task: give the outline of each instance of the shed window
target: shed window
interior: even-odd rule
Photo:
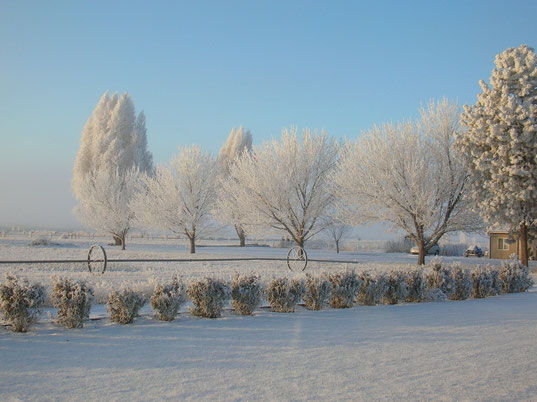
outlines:
[[[503,238],[499,238],[498,241],[498,249],[501,250],[508,250],[509,248],[509,244],[507,243],[507,239]]]

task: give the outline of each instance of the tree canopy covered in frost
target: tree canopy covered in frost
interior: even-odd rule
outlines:
[[[241,126],[237,129],[233,128],[230,133],[228,138],[221,148],[217,157],[221,169],[224,175],[229,175],[230,166],[238,156],[245,152],[250,153],[252,149],[252,136],[249,130],[244,131],[243,127]]]
[[[230,133],[228,138],[221,148],[217,159],[220,167],[221,179],[224,180],[229,177],[230,167],[234,161],[244,153],[250,153],[252,149],[252,136],[249,130],[244,131],[242,126],[237,129],[233,128]],[[233,225],[236,231],[240,241],[240,247],[245,246],[245,240],[246,234],[239,220],[240,215],[237,211],[237,203],[233,194],[230,194],[225,191],[219,191],[215,216],[220,221],[224,223]]]
[[[251,153],[245,153],[231,165],[228,179],[223,182],[222,190],[236,202],[238,220],[250,231],[262,232],[268,229],[290,236],[298,245],[303,246],[304,242],[322,230],[327,225],[329,208],[333,201],[330,176],[336,165],[338,152],[334,142],[323,132],[319,135],[303,129],[302,140],[298,137],[296,128],[283,129],[280,141],[275,139],[260,146],[254,146]]]
[[[146,174],[142,175],[140,191],[131,204],[140,225],[144,227],[168,230],[172,232],[185,234],[190,240],[190,252],[195,254],[195,241],[209,221],[210,213],[215,201],[215,187],[218,169],[216,159],[211,155],[202,151],[200,146],[194,145],[189,147],[180,147],[178,154],[171,159],[169,166],[158,166],[153,176]]]
[[[479,81],[483,92],[479,94],[477,103],[472,106],[465,105],[461,121],[469,130],[459,135],[457,144],[464,158],[467,168],[474,179],[471,193],[477,209],[488,224],[493,225],[498,224],[509,228],[513,231],[520,228],[520,237],[523,244],[521,248],[521,260],[527,266],[527,228],[535,224],[537,216],[537,128],[537,57],[534,50],[525,45],[514,48],[510,48],[496,56],[495,63],[496,67],[492,72],[489,86],[483,81]]]
[[[125,236],[131,225],[132,215],[127,206],[129,200],[132,195],[132,186],[130,182],[133,178],[134,172],[150,172],[152,168],[152,155],[147,149],[145,117],[142,111],[136,116],[135,107],[129,95],[125,93],[120,96],[116,93],[109,97],[108,91],[104,93],[84,127],[81,136],[80,147],[75,159],[72,186],[73,192],[79,203],[74,212],[85,225],[110,233],[125,246]]]
[[[80,147],[74,162],[73,188],[74,194],[78,195],[78,184],[87,176],[97,171],[119,172],[120,174],[134,167],[143,172],[152,170],[152,155],[147,149],[147,142],[145,122],[145,116],[142,111],[136,116],[134,105],[130,96],[126,92],[119,97],[116,92],[110,97],[107,90],[99,101],[92,114],[86,123],[81,134]]]
[[[325,235],[329,240],[334,242],[336,247],[336,252],[339,253],[340,251],[340,241],[352,232],[352,226],[345,224],[336,218],[332,218],[326,228],[324,232]],[[335,212],[333,215],[335,216]]]
[[[458,106],[444,99],[438,103],[430,102],[427,107],[421,109],[421,119],[415,122],[391,123],[376,126],[356,141],[346,143],[334,180],[336,184],[336,192],[340,197],[342,214],[356,224],[375,221],[389,222],[392,227],[405,230],[419,248],[419,264],[424,264],[425,254],[447,232],[475,230],[480,222],[469,207],[469,200],[466,196],[468,176],[464,166],[454,158],[453,143],[455,134],[461,131]]]
[[[121,241],[123,249],[125,245],[125,237],[134,224],[134,213],[129,205],[137,191],[137,184],[140,173],[134,167],[122,173],[115,171],[96,171],[80,182],[78,188],[79,205],[75,206],[74,212],[83,224],[103,231],[110,234]]]

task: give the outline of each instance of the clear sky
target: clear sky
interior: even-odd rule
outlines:
[[[524,43],[537,47],[537,1],[247,1],[48,1],[0,0],[0,226],[18,224],[55,227],[77,226],[71,210],[75,203],[70,191],[70,176],[82,128],[104,90],[130,93],[138,110],[146,112],[149,146],[156,162],[166,162],[180,145],[198,143],[215,154],[234,126],[242,125],[252,130],[255,144],[279,135],[282,127],[293,125],[326,130],[335,137],[355,137],[376,123],[416,117],[419,106],[431,99],[445,96],[461,103],[475,103],[479,79],[489,79],[496,53]]]

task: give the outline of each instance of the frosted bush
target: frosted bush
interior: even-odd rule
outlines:
[[[173,321],[182,305],[186,303],[186,288],[184,283],[178,280],[174,275],[169,283],[162,283],[158,282],[156,283],[152,294],[150,298],[150,305],[159,320],[166,321]]]
[[[296,279],[289,280],[287,277],[272,279],[269,283],[265,291],[266,297],[271,307],[272,311],[285,313],[294,312],[294,308],[305,294],[305,286],[302,280]]]
[[[406,273],[402,271],[397,270],[393,270],[386,276],[386,280],[387,288],[382,300],[387,304],[396,304],[400,302],[405,300],[408,294],[407,277]]]
[[[52,244],[50,240],[46,237],[44,236],[40,236],[30,242],[30,246],[47,246]]]
[[[409,253],[412,246],[412,244],[410,244],[408,240],[403,237],[402,238],[395,240],[390,240],[386,241],[384,249],[385,253]]]
[[[503,282],[503,293],[510,293],[523,292],[529,289],[534,283],[533,279],[530,277],[528,268],[524,266],[518,261],[514,261],[510,262],[502,262],[499,275],[500,278]]]
[[[320,310],[329,303],[331,297],[332,285],[326,274],[315,276],[307,273],[305,284],[305,293],[303,297],[303,300],[307,309],[312,310]]]
[[[424,278],[423,270],[420,268],[411,268],[406,272],[408,293],[406,297],[405,301],[410,302],[420,302],[424,301],[425,295],[425,290],[427,286],[426,281]]]
[[[107,305],[107,310],[110,314],[111,320],[121,324],[128,324],[133,322],[139,311],[145,304],[147,300],[144,295],[138,293],[130,289],[124,288],[120,290],[114,290],[110,293]]]
[[[500,272],[501,267],[488,267],[489,273],[491,277],[492,281],[491,290],[490,295],[493,296],[498,295],[502,293],[504,287],[504,283],[501,277]]]
[[[209,318],[216,318],[220,316],[224,306],[228,300],[230,295],[230,289],[226,284],[219,280],[208,277],[191,283],[187,289],[187,293],[193,305],[191,312],[194,315]]]
[[[441,289],[437,288],[431,288],[427,287],[424,289],[423,296],[423,301],[430,302],[435,302],[442,301],[446,300],[446,296]]]
[[[243,275],[236,273],[231,284],[231,290],[232,306],[236,311],[242,315],[251,315],[256,308],[260,305],[263,292],[258,276],[253,274],[247,275],[243,274]]]
[[[451,272],[441,261],[437,260],[433,260],[428,270],[425,275],[426,280],[428,288],[437,288],[441,290],[444,295],[448,298],[450,297],[454,290],[454,286],[453,279]]]
[[[45,292],[44,287],[38,284],[34,284],[30,285],[26,279],[21,279],[16,276],[11,274],[7,274],[5,283],[0,285],[0,310],[4,320],[12,326],[13,332],[27,332],[30,326],[38,320],[45,297]]]
[[[330,274],[329,279],[332,284],[332,293],[330,301],[330,306],[333,308],[351,308],[357,293],[361,286],[362,282],[353,270],[346,270],[342,272]]]
[[[380,303],[387,289],[387,286],[385,276],[381,274],[373,275],[367,271],[358,272],[358,277],[362,282],[355,299],[356,303],[363,305],[376,305]]]
[[[472,297],[476,298],[485,298],[493,293],[493,280],[490,269],[486,267],[478,266],[473,269],[470,274],[473,285]]]
[[[465,300],[471,296],[473,289],[473,283],[470,274],[469,270],[461,267],[460,264],[454,264],[451,268],[451,273],[453,280],[453,291],[448,298],[451,300]]]
[[[56,276],[51,278],[52,282],[52,287],[51,300],[53,307],[57,308],[57,322],[67,328],[82,328],[84,322],[88,320],[92,301],[93,301],[94,293],[92,288],[82,281],[74,281]]]

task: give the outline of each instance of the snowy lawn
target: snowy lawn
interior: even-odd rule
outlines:
[[[153,288],[152,279],[167,280],[174,274],[181,276],[186,282],[208,276],[230,281],[235,272],[244,273],[255,272],[265,282],[274,276],[297,275],[289,271],[285,261],[232,261],[210,262],[195,260],[207,258],[286,258],[288,249],[266,247],[247,247],[243,248],[218,245],[213,242],[202,241],[195,254],[189,254],[188,242],[175,239],[129,239],[127,250],[122,251],[117,247],[108,246],[109,238],[89,239],[52,239],[55,244],[47,246],[30,246],[31,239],[15,237],[13,238],[0,238],[0,260],[82,260],[86,258],[88,250],[92,244],[101,244],[106,249],[109,259],[193,259],[193,262],[153,262],[131,263],[109,263],[105,275],[92,275],[87,270],[87,264],[81,263],[76,264],[0,265],[0,280],[3,280],[4,272],[13,272],[32,281],[38,281],[50,289],[50,275],[57,274],[74,279],[84,279],[94,287],[97,303],[104,303],[110,291],[115,287],[125,284],[149,295]],[[387,270],[416,264],[417,256],[403,253],[345,252],[338,254],[329,250],[308,250],[309,259],[348,261],[350,264],[341,263],[309,262],[306,272],[333,271],[347,268],[358,270]],[[443,257],[446,262],[459,262],[467,264],[500,264],[500,260],[492,260],[484,258]],[[531,262],[531,267],[537,267],[537,262]],[[429,256],[425,261],[430,262],[433,257]]]
[[[41,321],[28,334],[16,334],[0,326],[0,394],[2,400],[153,400],[171,399],[208,400],[315,400],[338,399],[367,400],[535,400],[537,393],[537,288],[526,293],[508,294],[486,299],[354,308],[343,310],[308,311],[300,307],[292,314],[274,313],[265,308],[258,309],[253,317],[236,316],[229,308],[220,319],[199,319],[183,310],[175,322],[156,321],[147,305],[134,324],[123,326],[110,322],[102,303],[93,307],[90,321],[83,329],[67,330],[60,327],[44,314]],[[188,280],[208,274],[230,279],[234,271],[259,273],[263,278],[287,274],[284,262],[218,262],[116,264],[102,277],[83,272],[83,266],[54,265],[0,266],[1,271],[10,270],[48,286],[51,272],[88,279],[101,291],[101,301],[107,290],[125,281],[149,291],[151,277],[167,278],[176,271]],[[0,259],[82,258],[90,243],[68,239],[58,246],[28,247],[28,241],[0,239]],[[124,258],[185,258],[187,246],[138,242],[124,252],[112,250],[110,254]],[[359,270],[412,264],[416,258],[401,254],[343,253],[339,258],[361,262],[350,266]],[[282,249],[200,247],[196,258],[234,255],[280,256],[286,254]],[[307,270],[343,269],[346,265],[317,263]],[[324,251],[312,251],[314,257],[331,259],[337,254]],[[475,263],[491,263],[489,259],[445,259]]]
[[[330,309],[316,312],[299,309],[293,314],[280,314],[261,309],[252,317],[235,316],[228,310],[221,319],[201,319],[183,313],[172,323],[160,322],[148,315],[143,315],[133,324],[125,326],[111,323],[108,319],[92,321],[82,330],[65,330],[51,323],[40,323],[29,334],[14,334],[4,329],[0,329],[0,388],[2,399],[45,400],[151,400],[174,399],[207,400],[304,400],[337,399],[368,400],[388,399],[481,400],[535,400],[537,393],[537,341],[537,290],[532,292],[506,295],[478,300],[354,308],[345,310]]]

